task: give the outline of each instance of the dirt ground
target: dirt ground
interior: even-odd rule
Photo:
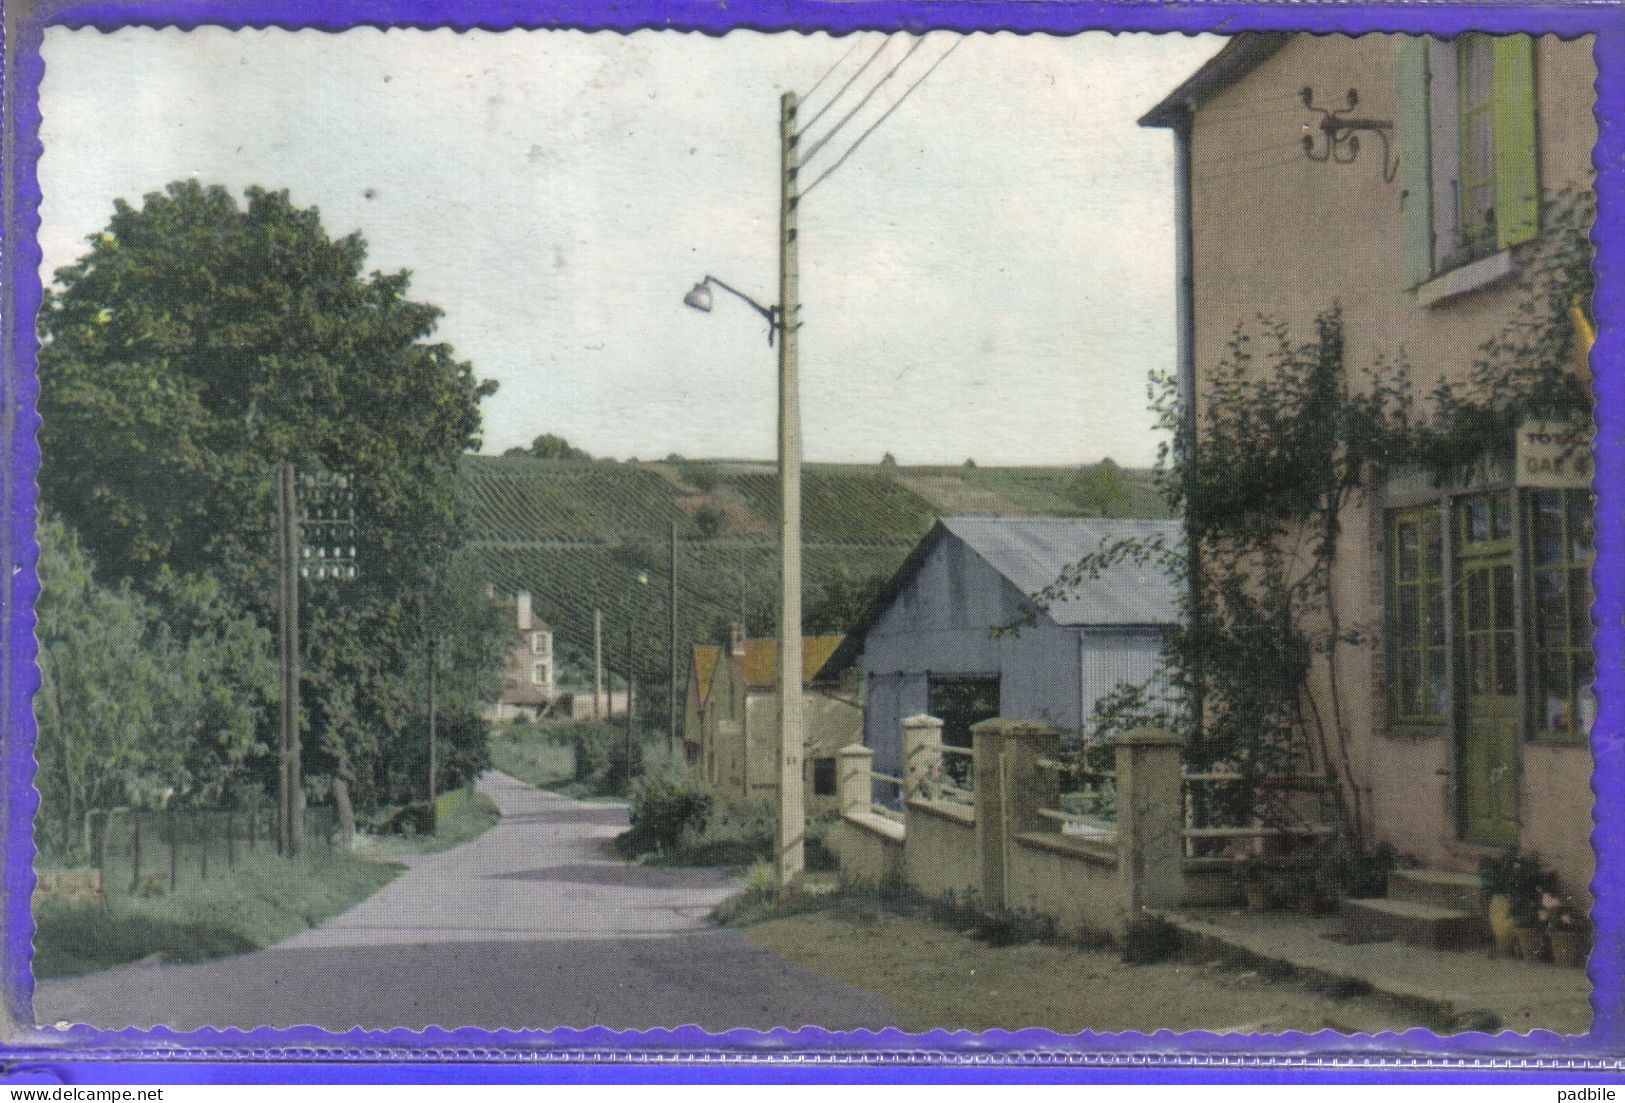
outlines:
[[[1040,1026],[1060,1033],[1174,1030],[1255,1033],[1332,1030],[1360,1034],[1438,1025],[1397,1003],[1376,997],[1316,991],[1291,978],[1273,977],[1218,961],[1198,963],[1175,960],[1139,965],[1124,964],[1116,951],[1049,942],[995,947],[919,915],[836,908],[769,920],[742,928],[748,937],[785,958],[827,977],[877,994],[893,1008],[904,1029],[1016,1029]]]

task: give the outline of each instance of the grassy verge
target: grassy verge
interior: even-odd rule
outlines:
[[[519,735],[511,734],[495,734],[490,741],[491,764],[494,768],[538,789],[557,791],[574,782],[574,752],[570,746],[540,735]]]
[[[140,893],[127,896],[128,866],[118,869],[108,885],[115,887],[104,911],[64,901],[42,901],[35,905],[34,974],[39,979],[76,975],[153,957],[172,962],[197,962],[268,947],[318,924],[376,893],[404,869],[391,858],[438,852],[473,840],[498,822],[501,816],[494,803],[471,789],[459,789],[440,797],[436,834],[417,837],[387,837],[359,855],[312,843],[292,859],[282,859],[268,846],[239,853],[234,870],[217,859],[212,877],[199,878],[190,859],[176,892],[169,893],[163,876],[145,878]]]
[[[147,895],[124,896],[116,891],[101,912],[78,903],[43,901],[36,905],[34,975],[39,978],[73,975],[155,956],[167,961],[195,962],[265,947],[316,925],[373,894],[402,871],[399,866],[364,859],[322,847],[309,847],[293,858],[282,859],[267,847],[242,857],[235,870],[223,871],[206,880],[188,882],[175,894],[149,886]]]
[[[1222,957],[1199,961],[1174,958],[1132,965],[1115,948],[1047,937],[1038,924],[1024,924],[1019,917],[980,918],[972,910],[811,880],[801,892],[783,898],[773,893],[771,871],[753,870],[743,892],[720,908],[716,918],[780,956],[837,981],[875,993],[887,1001],[906,1030],[1043,1028],[1063,1033],[1161,1029],[1251,1033],[1331,1029],[1347,1032],[1397,1030],[1432,1025],[1418,1020],[1416,1011],[1379,998],[1313,988],[1304,982],[1244,967]]]

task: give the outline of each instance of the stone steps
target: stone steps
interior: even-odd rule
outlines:
[[[1388,878],[1388,899],[1423,904],[1478,915],[1486,914],[1487,895],[1477,874],[1425,869],[1404,869],[1394,871]]]
[[[1379,941],[1398,940],[1408,944],[1438,949],[1472,949],[1482,944],[1486,935],[1485,921],[1476,913],[1409,900],[1408,899],[1350,899],[1343,901],[1341,908],[1344,936],[1351,941]]]

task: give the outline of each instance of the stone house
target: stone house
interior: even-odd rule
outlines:
[[[717,798],[728,803],[775,802],[778,789],[778,640],[746,638],[736,627],[726,648],[696,647],[692,658],[684,736],[685,756],[695,774],[710,785]],[[820,669],[840,642],[839,636],[808,636],[803,641],[805,751],[803,756],[806,811],[809,817],[836,811],[836,756],[840,748],[861,739],[861,711],[857,702],[834,685],[812,684],[812,675]]]
[[[1419,396],[1444,381],[1465,382],[1480,346],[1516,317],[1522,301],[1515,277],[1543,238],[1543,194],[1592,184],[1594,65],[1591,39],[1467,34],[1453,39],[1381,35],[1244,34],[1236,37],[1140,120],[1174,133],[1181,397],[1199,423],[1234,328],[1262,314],[1288,324],[1298,341],[1311,338],[1316,315],[1340,304],[1349,377],[1402,353]],[[1443,873],[1472,871],[1481,857],[1510,847],[1537,854],[1582,896],[1592,873],[1590,566],[1593,554],[1589,461],[1584,456],[1557,474],[1532,461],[1483,466],[1474,478],[1441,487],[1418,471],[1372,486],[1343,519],[1332,590],[1344,623],[1369,627],[1365,641],[1336,644],[1331,657],[1344,690],[1350,771],[1363,798],[1367,834]],[[1363,123],[1358,154],[1317,161],[1302,145],[1323,153],[1326,134],[1304,95]],[[1313,693],[1327,693],[1329,663],[1321,656],[1310,674]]]
[[[512,611],[513,639],[503,662],[503,690],[497,701],[487,710],[486,719],[495,722],[511,721],[523,715],[534,721],[555,705],[557,693],[552,630],[533,614],[531,596],[528,592],[519,592],[511,604],[506,602],[503,607]]]
[[[864,743],[873,753],[876,772],[898,777],[902,769],[902,720],[921,713],[942,719],[944,744],[969,748],[971,725],[996,716],[1065,728],[1073,740],[1092,734],[1096,701],[1122,683],[1145,684],[1158,672],[1163,629],[1176,621],[1175,583],[1154,566],[1122,562],[1047,609],[1037,609],[1029,597],[1056,582],[1065,568],[1106,544],[1128,539],[1180,540],[1181,525],[1173,521],[986,517],[956,517],[941,519],[912,551],[860,623],[841,643],[819,674],[820,681],[853,676],[862,686]],[[1000,632],[1030,614],[1034,619],[1014,632]]]

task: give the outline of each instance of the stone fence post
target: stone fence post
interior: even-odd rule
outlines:
[[[942,719],[920,713],[902,720],[902,733],[904,800],[933,800],[939,795],[938,784],[941,780],[942,760]]]
[[[1015,834],[1041,830],[1047,825],[1037,810],[1057,804],[1059,781],[1053,771],[1039,768],[1037,759],[1057,756],[1060,746],[1060,729],[1047,725],[995,718],[973,725],[975,828],[981,864],[983,906],[992,912],[1008,907],[1006,868],[1008,849]]]
[[[1126,923],[1133,924],[1143,907],[1177,906],[1184,898],[1184,810],[1182,772],[1183,740],[1174,734],[1144,727],[1113,737],[1117,794],[1117,824],[1119,875]]]
[[[838,773],[837,798],[842,815],[869,813],[872,807],[872,780],[871,775],[873,753],[869,747],[854,743],[838,750]]]

